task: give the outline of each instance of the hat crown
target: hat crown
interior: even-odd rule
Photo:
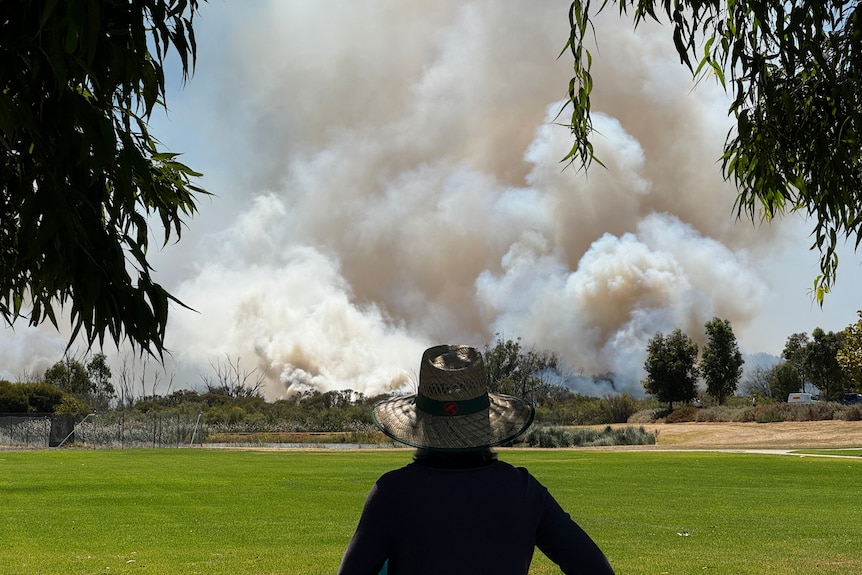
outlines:
[[[461,401],[473,399],[487,394],[487,383],[482,355],[478,350],[466,345],[439,345],[426,350],[423,355],[419,377],[419,393],[431,399],[442,401]]]
[[[533,421],[534,409],[522,399],[488,391],[483,357],[479,351],[466,345],[441,345],[426,349],[420,367],[418,391],[414,394],[392,397],[376,403],[372,410],[372,417],[376,426],[394,440],[416,447],[438,450],[456,451],[473,450],[502,444],[522,434]]]

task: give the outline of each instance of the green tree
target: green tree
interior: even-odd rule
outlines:
[[[726,397],[735,393],[739,381],[742,375],[744,360],[738,347],[736,338],[729,321],[715,317],[705,324],[707,338],[707,342],[703,349],[699,365],[699,370],[706,382],[708,393],[717,399],[719,405],[723,404]]]
[[[161,356],[169,302],[179,302],[153,279],[147,257],[150,241],[149,226],[161,223],[164,244],[180,236],[183,220],[196,212],[195,194],[206,192],[192,182],[199,174],[177,160],[177,154],[165,152],[147,128],[154,109],[165,107],[164,63],[170,52],[178,55],[184,82],[193,69],[196,53],[192,23],[200,0],[149,0],[125,1],[77,0],[73,2],[18,0],[3,3],[0,19],[0,270],[0,313],[8,325],[23,316],[34,326],[47,320],[59,328],[55,306],[69,306],[73,340],[82,331],[91,345],[108,335],[117,343],[125,339],[144,350]]]
[[[819,327],[812,331],[812,340],[806,345],[806,372],[812,384],[819,388],[821,399],[838,400],[848,388],[848,379],[837,359],[837,355],[843,344],[843,332],[825,332]]]
[[[28,400],[28,411],[38,413],[54,413],[63,402],[68,395],[54,385],[44,382],[39,383],[24,383],[20,385]]]
[[[522,398],[534,405],[541,405],[547,402],[553,393],[553,386],[543,379],[542,374],[547,370],[556,370],[559,361],[555,354],[533,350],[523,350],[519,339],[504,341],[498,334],[495,346],[491,348],[485,346],[484,357],[489,391],[517,396]]]
[[[107,364],[106,356],[101,352],[93,355],[86,367],[88,377],[90,384],[91,403],[93,407],[104,410],[108,408],[110,401],[116,397],[116,392],[111,380],[112,375],[110,367]]]
[[[791,367],[797,371],[799,384],[797,388],[789,390],[788,393],[793,392],[804,391],[804,384],[808,378],[807,369],[807,363],[808,345],[810,341],[808,334],[803,332],[791,334],[787,339],[781,355]]]
[[[669,409],[673,410],[673,401],[691,401],[696,395],[696,386],[698,371],[696,364],[698,345],[679,329],[675,329],[669,336],[658,333],[649,341],[647,349],[648,355],[644,365],[646,377],[643,383],[645,390],[662,402],[667,402]]]
[[[60,389],[81,399],[89,396],[91,392],[91,383],[84,365],[80,361],[67,357],[52,366],[46,370],[44,377],[45,382],[53,385]]]
[[[853,382],[857,390],[862,391],[862,311],[858,311],[859,321],[846,327],[843,331],[843,343],[836,356],[837,361],[846,374]]]
[[[0,380],[0,413],[26,413],[29,407],[28,398],[21,386],[4,380]]]
[[[786,402],[789,394],[800,391],[803,387],[803,379],[800,370],[789,361],[785,361],[772,367],[769,373],[769,383],[774,397]]]
[[[835,250],[841,237],[852,238],[857,248],[862,238],[862,146],[862,5],[856,0],[676,0],[602,0],[596,11],[589,0],[574,0],[569,8],[570,36],[565,48],[571,51],[574,73],[569,86],[569,99],[572,106],[571,127],[576,143],[565,159],[587,167],[595,158],[591,141],[592,53],[586,48],[594,14],[615,3],[622,15],[632,14],[635,27],[647,19],[672,23],[669,31],[682,64],[688,67],[697,82],[711,74],[733,97],[728,112],[737,122],[726,138],[722,160],[722,173],[738,187],[737,216],[770,219],[788,212],[801,211],[813,222],[814,245],[820,250],[820,275],[814,280],[814,295],[820,303],[835,281],[838,262]]]

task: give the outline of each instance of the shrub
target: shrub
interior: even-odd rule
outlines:
[[[749,410],[745,408],[734,407],[726,405],[703,408],[697,411],[696,422],[721,422],[740,421],[740,414]]]
[[[222,405],[211,408],[204,413],[204,422],[209,425],[222,424],[235,425],[243,421],[246,417],[246,412],[240,407],[233,405]]]
[[[673,423],[692,422],[696,420],[698,408],[691,406],[686,406],[672,411],[666,418],[666,423]]]
[[[862,421],[862,405],[857,404],[855,405],[847,406],[842,409],[839,415],[839,418],[846,421]]]
[[[48,413],[55,412],[64,401],[64,392],[59,388],[49,383],[27,383],[21,385],[22,389],[27,396],[29,405],[31,411],[39,413]]]
[[[0,380],[0,413],[26,413],[29,405],[27,396],[21,387],[4,380]]]
[[[609,423],[607,410],[599,398],[586,398],[585,400],[579,401],[576,405],[575,417],[571,422],[577,425],[593,425]]]
[[[756,413],[754,421],[758,423],[775,423],[785,421],[778,409],[773,406],[768,406],[768,408]]]
[[[526,437],[526,443],[532,447],[548,448],[569,447],[587,447],[625,445],[650,445],[656,443],[656,436],[642,427],[636,428],[630,426],[615,428],[608,426],[602,430],[582,428],[538,427],[531,430]]]
[[[626,423],[636,410],[636,401],[627,394],[629,393],[624,393],[620,395],[606,395],[603,399],[602,406],[606,412],[607,420],[611,423]]]
[[[655,423],[667,415],[666,410],[661,408],[652,408],[648,409],[644,409],[636,412],[628,418],[627,423],[632,424]]]
[[[84,416],[90,412],[89,406],[82,401],[70,395],[64,395],[62,401],[56,408],[54,412],[56,415],[61,416],[65,415],[75,417]]]

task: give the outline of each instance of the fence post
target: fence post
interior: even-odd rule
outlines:
[[[194,427],[189,446],[191,447],[194,443],[195,436],[199,425],[202,414],[203,413],[199,413]]]

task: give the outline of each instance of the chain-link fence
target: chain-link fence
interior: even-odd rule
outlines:
[[[154,413],[146,414],[118,411],[101,414],[92,414],[82,417],[57,416],[49,414],[0,415],[0,448],[33,449],[57,447],[118,448],[165,448],[201,445],[207,431],[200,414],[164,413]]]
[[[0,416],[0,447],[31,448],[40,448],[48,447],[51,428],[50,416],[34,415],[32,416]]]

